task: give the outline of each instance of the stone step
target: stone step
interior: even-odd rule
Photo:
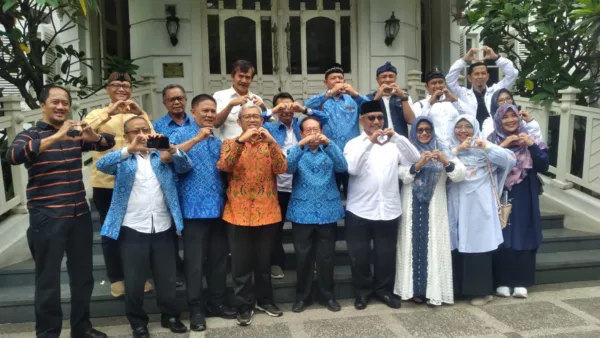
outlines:
[[[566,229],[543,229],[544,241],[539,250],[540,253],[570,252],[600,249],[600,234],[596,234]],[[33,260],[29,260],[24,262],[0,269],[0,287],[30,285],[35,284],[35,273]],[[99,235],[96,232],[95,237],[93,264],[93,270],[94,278],[99,281],[106,279],[104,260],[102,254]],[[350,261],[345,240],[341,239],[336,242],[336,246],[334,260],[336,266],[349,265]],[[296,259],[293,244],[286,241],[284,244],[284,250],[286,255],[285,262],[286,269],[295,269]],[[61,271],[61,276],[62,280],[67,280],[68,276],[65,257],[62,264]],[[182,245],[179,254],[183,257]],[[343,229],[343,224],[338,226]]]
[[[600,250],[583,250],[568,252],[543,253],[537,254],[537,267],[536,284],[560,283],[573,281],[600,280]],[[34,289],[33,285],[1,287],[0,308],[0,323],[34,322],[34,308],[33,299]],[[116,299],[109,295],[109,283],[102,284],[96,280],[91,303],[91,317],[108,317],[124,315],[124,305],[122,299]],[[286,270],[284,279],[273,280],[274,298],[277,303],[288,303],[294,301],[296,275],[294,270]],[[334,277],[336,286],[336,297],[340,299],[353,298],[353,288],[351,284],[351,274],[349,265],[335,267]],[[67,281],[63,279],[61,298],[65,320],[68,316],[69,312],[70,293]],[[145,298],[145,308],[148,313],[158,313],[154,293],[148,293]],[[186,311],[185,287],[178,289],[177,294],[178,305],[182,311]],[[231,294],[231,279],[228,275],[227,284]]]

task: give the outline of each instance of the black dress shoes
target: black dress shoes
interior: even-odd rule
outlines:
[[[401,308],[401,303],[397,296],[396,296],[392,294],[383,294],[385,295],[380,295],[377,297],[381,302],[385,304],[389,307],[394,309],[398,309]]]
[[[363,296],[358,296],[355,298],[354,307],[358,310],[362,310],[366,308],[368,304],[368,298]]]
[[[133,337],[136,338],[149,338],[150,336],[147,327],[143,326],[144,327],[139,327],[133,330]]]
[[[187,332],[187,327],[179,320],[180,319],[175,317],[167,318],[166,317],[161,319],[161,326],[164,328],[169,328],[171,332],[176,333],[183,333]]]
[[[190,314],[190,329],[193,331],[202,331],[206,330],[206,321],[203,313],[199,312],[195,312],[195,313]]]
[[[299,313],[304,311],[310,304],[310,302],[300,301],[296,301],[292,306],[292,312]]]
[[[325,305],[329,311],[336,312],[340,311],[341,309],[341,307],[339,303],[335,300],[331,299],[326,302]]]
[[[89,330],[84,331],[82,337],[85,338],[107,338],[107,335],[104,333],[97,330],[93,328],[87,329]]]
[[[232,308],[227,306],[223,304],[217,306],[215,305],[211,305],[207,304],[207,311],[214,315],[225,319],[236,319],[237,317],[237,309]]]

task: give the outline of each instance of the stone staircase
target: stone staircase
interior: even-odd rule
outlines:
[[[544,237],[544,241],[539,250],[537,268],[537,284],[543,284],[590,280],[600,280],[600,234],[570,230],[563,227],[564,216],[544,213],[542,218]],[[10,323],[34,321],[34,305],[33,301],[35,277],[34,272],[34,262],[31,260],[0,269],[0,323]],[[106,277],[99,232],[99,215],[94,211],[92,215],[95,230],[93,254],[95,287],[92,295],[91,310],[92,317],[120,316],[125,314],[123,300],[111,297],[109,293],[109,281],[104,282]],[[285,279],[273,280],[274,296],[277,303],[293,302],[296,277],[295,270],[295,256],[292,243],[291,223],[285,224],[283,237],[286,256]],[[344,221],[338,223],[338,240],[336,244],[335,271],[336,295],[338,299],[353,298],[349,260],[346,247]],[[61,299],[65,316],[69,315],[70,297],[65,259],[61,271]],[[148,293],[146,297],[145,307],[149,313],[158,313],[154,293]],[[177,291],[179,305],[184,312],[186,308],[185,286]],[[231,287],[231,279],[228,275],[228,286]]]

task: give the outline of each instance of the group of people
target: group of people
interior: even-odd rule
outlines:
[[[274,300],[271,278],[284,278],[285,260],[282,239],[284,221],[291,221],[296,263],[296,294],[292,312],[301,312],[315,300],[333,312],[342,309],[335,298],[333,272],[338,223],[343,218],[357,310],[365,309],[373,296],[392,308],[400,308],[402,299],[432,306],[454,303],[455,297],[470,297],[472,305],[484,305],[497,296],[527,297],[527,288],[534,283],[536,251],[541,242],[538,172],[546,172],[549,163],[540,129],[530,114],[517,108],[509,90],[518,74],[511,62],[484,46],[486,62],[496,62],[506,77],[489,88],[486,63],[476,59],[478,50],[474,48],[454,64],[447,75],[436,69],[426,75],[427,97],[415,103],[397,83],[397,69],[388,62],[377,69],[378,90],[364,97],[345,81],[342,66],[335,64],[323,74],[326,91],[300,104],[287,92],[275,94],[271,110],[249,89],[256,71],[250,61],[238,60],[231,69],[232,87],[212,95],[202,94],[193,97],[188,114],[186,90],[179,85],[168,85],[161,94],[168,113],[152,124],[146,113],[131,98],[131,76],[114,72],[108,79],[109,106],[90,112],[81,123],[68,120],[71,98],[60,86],[47,86],[39,97],[43,118],[33,127],[18,134],[6,155],[12,165],[25,164],[29,174],[27,193],[30,222],[27,236],[36,267],[36,331],[38,337],[59,337],[61,331],[60,264],[66,250],[72,301],[70,317],[73,337],[107,337],[92,327],[88,314],[92,287],[92,224],[81,173],[81,152],[94,151],[91,178],[94,202],[102,221],[102,245],[112,296],[124,297],[126,314],[135,337],[148,337],[148,317],[143,309],[144,293],[155,290],[162,326],[176,333],[187,332],[176,303],[176,288],[185,282],[192,331],[206,330],[206,312],[249,326],[256,310],[275,317],[283,315]],[[503,228],[498,213],[503,194],[514,205],[507,225]],[[228,304],[225,279],[230,254],[234,304]],[[467,65],[471,90],[458,86],[458,75]],[[179,253],[179,235],[183,237],[183,260]]]

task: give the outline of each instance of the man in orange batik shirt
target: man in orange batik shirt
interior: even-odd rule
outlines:
[[[251,324],[254,308],[274,317],[282,316],[282,311],[274,304],[270,273],[271,252],[278,223],[283,218],[279,207],[276,185],[276,176],[287,171],[287,165],[285,157],[276,141],[266,129],[262,128],[261,108],[254,105],[246,105],[239,113],[238,122],[242,129],[240,137],[228,139],[223,141],[220,159],[217,164],[217,168],[228,173],[227,201],[224,208],[223,220],[227,222],[229,242],[232,259],[232,274],[236,304],[238,310],[237,325],[245,326]],[[252,284],[254,273],[254,287]]]

